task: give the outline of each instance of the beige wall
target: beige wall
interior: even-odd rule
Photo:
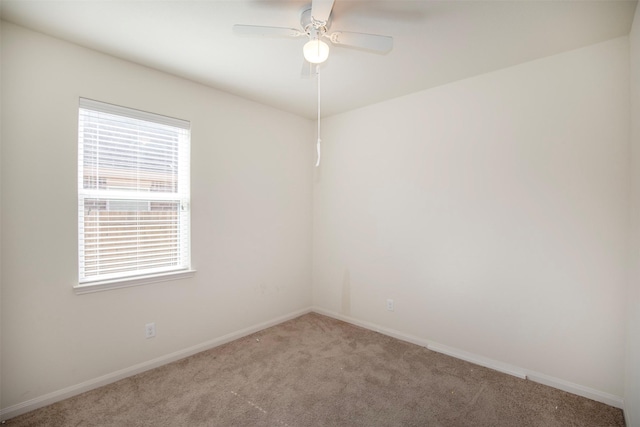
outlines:
[[[317,308],[514,367],[569,388],[594,393],[605,400],[621,403],[623,384],[629,169],[628,155],[629,121],[629,70],[628,41],[625,37],[435,88],[332,117],[323,122],[324,161],[315,178],[314,201],[313,302]],[[385,299],[395,299],[395,312],[386,311]]]
[[[251,102],[197,84],[86,49],[3,22],[2,33],[2,303],[2,409],[224,336],[311,306],[311,194],[314,142],[312,121]],[[77,281],[77,132],[78,100],[80,96],[192,121],[192,242],[193,266],[197,271],[194,278],[78,296],[71,288]],[[157,338],[144,339],[144,324],[156,322]]]
[[[625,376],[625,415],[629,427],[635,427],[640,426],[640,8],[637,8],[632,29],[630,34],[631,82],[631,164],[632,174],[630,200],[631,198],[631,232],[630,275],[628,298],[627,353]]]

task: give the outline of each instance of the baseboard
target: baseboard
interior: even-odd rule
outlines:
[[[385,335],[428,348],[428,349],[460,359],[523,379],[525,379],[526,375],[525,371],[519,368],[497,361],[449,347],[443,345],[435,342],[417,337],[371,323],[357,319],[317,307],[312,307],[314,312],[321,314],[356,325]]]
[[[467,352],[440,344],[435,343],[427,346],[428,349],[434,351],[454,357],[463,360],[504,373],[523,379],[527,379],[527,375],[525,370],[521,368],[488,358],[475,354]]]
[[[337,313],[317,307],[310,307],[287,314],[185,349],[157,358],[41,396],[0,410],[0,420],[5,420],[74,396],[148,370],[173,362],[203,351],[213,348],[311,312],[315,312],[333,318],[404,341],[412,343],[441,353],[520,378],[526,379],[619,408],[624,408],[624,402],[622,398],[614,395],[579,385],[557,378],[513,366],[491,359],[446,346],[388,328]],[[626,413],[625,418],[627,425],[631,425]]]
[[[94,389],[143,372],[181,359],[224,344],[308,313],[313,310],[309,307],[243,329],[185,349],[181,350],[126,368],[59,390],[11,406],[0,410],[0,420],[6,420],[31,411]]]
[[[577,384],[536,372],[528,371],[527,374],[527,379],[542,384],[571,393],[577,395],[601,402],[617,408],[624,409],[624,401],[622,397],[617,396]]]
[[[453,348],[421,338],[406,334],[401,332],[327,310],[314,306],[311,311],[324,315],[405,341],[428,348],[433,351],[441,353],[520,378],[529,380],[584,397],[615,407],[624,409],[624,402],[621,397],[587,387],[550,376],[532,371],[478,355]]]
[[[334,312],[315,306],[311,308],[313,312],[339,320],[377,332],[397,339],[415,344],[423,347],[427,347],[432,344],[427,340],[410,335],[391,329],[382,327],[378,325]]]
[[[623,407],[623,412],[625,420],[625,425],[629,427],[631,427],[633,426],[630,413],[626,410],[625,411]],[[624,402],[623,405],[624,407]]]

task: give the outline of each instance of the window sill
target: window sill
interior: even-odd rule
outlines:
[[[176,280],[193,277],[196,271],[194,270],[184,270],[182,271],[137,277],[133,278],[118,279],[84,284],[79,284],[73,287],[76,294],[79,295],[104,291],[115,289],[138,286],[167,281]]]

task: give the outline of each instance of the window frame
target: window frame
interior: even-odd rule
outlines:
[[[80,97],[78,109],[78,183],[77,187],[78,217],[78,283],[73,287],[77,295],[81,294],[192,277],[195,272],[191,266],[191,220],[190,157],[191,125],[188,121]],[[97,273],[87,277],[85,267],[85,223],[84,201],[91,198],[104,200],[107,207],[113,202],[122,204],[123,200],[113,195],[118,191],[102,188],[102,181],[93,188],[85,188],[85,180],[96,178],[90,175],[84,176],[85,148],[90,144],[85,142],[83,131],[83,119],[87,111],[119,116],[127,120],[141,120],[148,123],[176,128],[181,135],[177,147],[178,154],[177,167],[178,171],[174,190],[153,192],[152,190],[142,191],[138,183],[135,189],[126,191],[125,199],[137,203],[152,200],[162,202],[179,203],[179,207],[174,219],[176,240],[174,244],[179,265],[154,268],[137,269],[126,272],[113,272],[106,275]],[[123,176],[130,172],[124,171]],[[136,155],[136,159],[142,158]],[[141,212],[153,212],[151,210]]]

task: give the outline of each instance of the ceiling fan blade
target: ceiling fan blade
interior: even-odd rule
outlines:
[[[272,37],[286,37],[293,38],[302,36],[307,34],[299,30],[291,28],[280,27],[260,26],[236,24],[233,27],[234,34],[242,36]]]
[[[303,60],[303,64],[301,72],[301,78],[306,79],[315,78],[317,75],[317,70],[318,64],[313,64],[305,60]]]
[[[334,0],[312,0],[312,7],[311,14],[312,18],[318,21],[328,21],[334,4]]]
[[[393,37],[387,36],[361,33],[337,31],[328,35],[329,40],[334,44],[348,46],[365,49],[381,53],[389,52],[393,47]]]

